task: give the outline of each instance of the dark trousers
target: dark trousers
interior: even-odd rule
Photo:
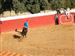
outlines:
[[[28,32],[28,28],[23,27],[23,29],[21,33],[21,34],[23,37],[26,36],[27,32]]]

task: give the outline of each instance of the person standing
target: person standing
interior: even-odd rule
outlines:
[[[16,29],[14,30],[17,32],[21,34],[22,37],[19,38],[21,39],[25,37],[26,37],[28,30],[28,21],[27,19],[24,23],[22,31],[20,32]]]
[[[28,21],[27,19],[25,23],[24,21],[24,26],[22,30],[21,34],[24,38],[24,35],[26,37],[28,30]]]

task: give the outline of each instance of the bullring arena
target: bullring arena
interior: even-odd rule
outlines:
[[[51,15],[47,15],[45,16],[39,17],[41,16],[35,17],[33,17],[29,18],[31,19],[25,18],[29,20],[29,28],[27,36],[27,38],[25,38],[21,41],[18,41],[18,39],[16,39],[12,36],[16,34],[19,34],[14,31],[16,28],[21,29],[18,31],[21,31],[23,25],[22,25],[25,20],[26,19],[19,20],[21,19],[7,20],[2,20],[1,25],[0,23],[1,28],[0,41],[1,46],[0,44],[0,56],[75,56],[75,25],[74,21],[75,23],[74,19],[75,19],[74,17],[73,20],[69,21],[65,21],[65,18],[63,21],[59,22],[59,25],[55,25],[54,17],[53,15],[49,16]]]

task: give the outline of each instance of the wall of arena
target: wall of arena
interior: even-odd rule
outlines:
[[[0,32],[14,31],[16,29],[22,29],[23,27],[24,22],[27,20],[28,20],[29,26],[30,27],[35,27],[49,25],[55,25],[56,21],[55,23],[55,15],[57,14],[43,13],[42,14],[40,13],[38,14],[33,14],[20,16],[6,17],[0,18]],[[63,14],[59,14],[58,17],[58,24],[71,24],[75,23],[75,12],[72,12],[70,16],[67,17],[67,16]]]

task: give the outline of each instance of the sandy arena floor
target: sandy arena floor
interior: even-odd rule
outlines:
[[[27,38],[25,38],[21,41],[18,41],[18,39],[14,39],[13,35],[15,34],[19,34],[15,32],[16,31],[10,32],[8,32],[0,34],[0,51],[8,51],[24,54],[26,54],[30,56],[30,55],[33,56],[75,56],[75,25],[61,25],[57,26],[43,26],[36,28],[30,28],[28,34],[27,33]]]

